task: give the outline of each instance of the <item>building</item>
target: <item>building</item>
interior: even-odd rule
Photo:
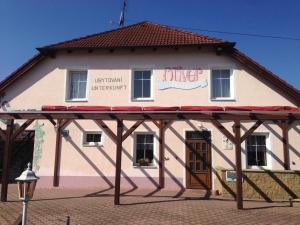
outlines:
[[[242,184],[245,197],[271,199],[299,198],[299,176],[296,171],[300,169],[300,122],[300,92],[271,72],[235,48],[234,43],[149,22],[143,22],[39,48],[37,54],[0,83],[3,127],[8,132],[0,132],[2,138],[7,140],[4,145],[2,183],[7,183],[9,175],[19,171],[28,160],[32,160],[34,169],[41,178],[38,187],[58,186],[62,187],[95,186],[103,188],[113,188],[116,181],[116,193],[119,197],[121,187],[156,189],[163,188],[181,191],[187,188],[199,188],[228,195],[235,195],[235,185],[237,181],[237,200],[242,199]],[[22,144],[26,138],[28,154],[9,156],[14,147],[9,142],[18,136]],[[2,196],[6,195],[7,185],[2,185]],[[10,160],[10,170],[6,169]],[[233,172],[237,165],[237,173]]]

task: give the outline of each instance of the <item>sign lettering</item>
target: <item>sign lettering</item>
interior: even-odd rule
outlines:
[[[200,87],[205,87],[208,85],[206,79],[202,79],[203,70],[201,68],[191,69],[183,69],[183,67],[179,66],[175,67],[166,67],[164,72],[163,79],[164,80],[158,80],[157,83],[158,89],[161,90],[172,88],[185,89],[183,90],[194,89]]]
[[[124,84],[122,78],[123,77],[106,77],[100,78],[98,77],[94,79],[94,85],[91,86],[91,90],[94,91],[116,91],[125,90],[127,89],[127,85]]]

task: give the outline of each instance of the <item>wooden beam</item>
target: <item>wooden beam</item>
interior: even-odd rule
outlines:
[[[2,170],[1,189],[1,200],[2,202],[6,202],[7,200],[8,180],[9,165],[11,153],[11,138],[13,130],[14,122],[14,120],[12,119],[7,121],[6,135],[4,149],[3,153]]]
[[[288,145],[288,132],[290,124],[292,124],[293,121],[278,121],[274,120],[273,122],[278,125],[281,129],[282,133],[281,141],[283,145],[283,149],[284,165],[283,165],[285,170],[290,170],[290,159]]]
[[[248,131],[244,133],[244,134],[241,138],[241,142],[244,142],[247,138],[249,136],[262,124],[263,124],[263,121],[259,120],[248,130]]]
[[[5,131],[0,128],[0,137],[1,137],[4,142],[6,138],[6,131]]]
[[[53,185],[54,187],[58,187],[59,185],[59,172],[60,168],[61,154],[61,139],[62,126],[64,122],[63,120],[58,120],[57,123],[56,138],[55,155],[54,170]]]
[[[117,141],[117,136],[106,124],[103,120],[93,120],[100,126],[101,126],[104,131],[115,141]]]
[[[142,120],[140,120],[136,122],[130,129],[126,131],[124,135],[122,137],[122,142],[129,136],[131,135],[133,131],[137,129],[144,121]]]
[[[119,205],[120,203],[120,191],[121,175],[121,171],[122,145],[122,137],[124,126],[123,121],[121,120],[117,120],[117,127],[116,146],[116,162],[115,181],[115,188],[114,199],[114,203],[115,205]]]
[[[63,120],[62,121],[60,126],[62,128],[60,129],[64,129],[71,120],[72,119],[65,119]]]
[[[281,138],[283,145],[284,161],[284,169],[286,170],[290,170],[290,160],[288,144],[289,143],[288,138],[288,125],[286,126],[282,126],[282,138]]]
[[[26,121],[13,133],[13,134],[11,138],[11,142],[12,141],[22,132],[34,121],[34,119],[30,119]]]
[[[235,149],[236,167],[236,192],[237,208],[239,209],[243,209],[243,199],[242,180],[242,171],[241,152],[241,136],[240,125],[240,121],[236,120],[234,123],[234,127],[233,125],[235,136]]]
[[[161,124],[155,120],[152,120],[152,121],[157,127],[158,128],[160,129]]]
[[[0,119],[45,119],[45,114],[50,115],[54,120],[61,119],[78,119],[101,120],[114,120],[118,119],[123,120],[166,120],[183,120],[187,119],[192,120],[203,120],[207,121],[215,119],[222,120],[233,120],[238,119],[242,121],[264,120],[288,120],[292,116],[296,120],[300,120],[300,113],[291,113],[267,112],[265,113],[261,112],[255,113],[257,112],[175,112],[118,112],[105,112],[101,111],[97,112],[60,112],[56,111],[52,112],[48,111],[20,112],[14,112],[0,112]]]
[[[9,113],[9,114],[11,117],[11,119],[22,119],[21,115],[17,113],[18,114],[14,113]]]
[[[211,120],[211,123],[223,134],[233,143],[235,143],[235,139],[236,140],[234,136],[217,120]]]
[[[72,120],[68,119],[57,120],[56,142],[55,149],[55,155],[54,170],[53,185],[54,187],[58,187],[59,185],[59,181],[60,177],[59,173],[60,173],[61,153],[61,143],[62,137],[61,135],[62,131],[65,127],[65,126]]]
[[[165,165],[165,153],[164,149],[165,139],[165,122],[163,121],[159,121],[159,186],[160,188],[164,188],[165,186],[165,179],[164,175]]]
[[[53,124],[53,126],[56,126],[57,125],[55,121],[53,120],[55,119],[50,118],[47,120]]]
[[[52,126],[56,126],[56,123],[53,118],[50,114],[43,114],[47,120],[48,120],[54,125]]]
[[[280,120],[282,121],[274,120],[273,122],[278,125],[281,129],[282,131],[282,135],[281,139],[283,146],[284,165],[284,167],[285,170],[290,170],[290,162],[289,145],[288,134],[289,128],[290,128],[292,124],[295,120],[294,118],[291,118],[287,120]]]
[[[167,129],[167,126],[171,124],[173,121],[171,120],[167,120],[169,121],[164,121],[164,128]]]

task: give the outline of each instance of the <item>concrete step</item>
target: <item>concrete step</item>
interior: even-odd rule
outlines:
[[[300,208],[300,199],[292,199],[292,201],[291,199],[292,207]]]

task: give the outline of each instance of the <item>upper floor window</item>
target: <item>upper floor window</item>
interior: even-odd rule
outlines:
[[[133,100],[148,100],[152,98],[152,75],[151,70],[137,70],[133,71],[133,90],[132,92],[133,96]]]
[[[247,165],[250,166],[267,166],[267,135],[265,134],[255,134],[249,136],[246,141],[247,157]]]
[[[67,100],[86,100],[87,96],[87,71],[69,71],[68,75],[67,90]]]
[[[216,100],[224,100],[233,99],[233,78],[230,69],[213,69],[211,72],[211,99]]]

